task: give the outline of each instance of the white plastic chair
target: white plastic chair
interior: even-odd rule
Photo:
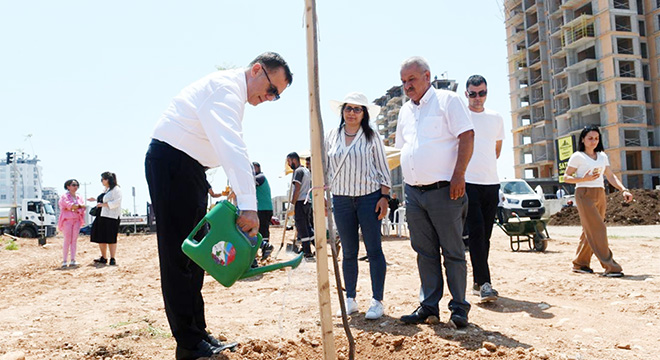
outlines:
[[[388,236],[390,235],[390,231],[391,223],[389,219],[389,217],[390,209],[389,208],[387,214],[382,220],[382,227],[381,232],[383,236]]]
[[[402,236],[403,230],[406,229],[407,231],[406,213],[406,209],[404,208],[398,208],[394,213],[394,224],[396,228],[397,234],[398,237]]]

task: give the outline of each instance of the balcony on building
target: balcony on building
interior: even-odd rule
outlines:
[[[538,86],[534,86],[532,87],[529,95],[530,95],[530,104],[533,106],[543,102],[544,100],[544,96],[543,87],[539,84]]]
[[[542,75],[542,73],[541,69],[532,69],[530,72],[530,85],[532,86],[538,83],[539,83],[543,80]]]
[[[554,96],[557,97],[568,96],[567,90],[568,86],[568,78],[566,77],[558,77],[553,80],[554,86]]]
[[[592,111],[600,108],[599,90],[595,90],[588,93],[579,95],[574,105],[569,111],[569,113],[583,113]]]
[[[533,51],[538,52],[540,47],[540,41],[539,34],[538,30],[534,31],[529,31],[528,29],[527,38],[527,46],[530,51]],[[530,60],[530,64],[531,66],[531,62]]]
[[[594,30],[593,17],[589,18],[591,16],[583,15],[578,19],[582,18],[578,24],[572,24],[572,22],[564,26],[564,30],[562,32],[562,44],[565,49],[575,49],[589,44],[595,42],[595,34]]]
[[[618,111],[619,109],[619,122],[626,124],[646,124],[645,111],[645,106],[624,105],[620,105]]]
[[[565,56],[561,57],[551,59],[553,77],[557,78],[562,76],[566,76],[567,75],[565,71],[567,67],[567,60]]]
[[[526,12],[531,10],[534,11],[536,10],[536,0],[523,0],[523,5],[524,9]]]
[[[565,70],[568,71],[582,71],[588,68],[595,67],[598,61],[596,54],[595,47],[591,46],[577,53],[575,58],[575,62],[567,66]]]
[[[549,123],[536,123],[531,129],[531,140],[533,144],[545,143],[553,141],[552,128]]]
[[[522,2],[518,2],[516,5],[512,5],[510,8],[508,4],[507,3],[506,8],[510,10],[508,10],[507,15],[508,17],[505,23],[508,26],[514,24],[522,23],[524,19],[524,12],[522,6]]]
[[[546,0],[546,4],[547,12],[552,18],[559,18],[562,13],[561,12],[561,0]]]
[[[562,0],[561,8],[564,9],[572,9],[576,8],[580,6],[586,2],[592,2],[589,0]]]
[[[576,74],[571,74],[569,77],[569,82],[567,91],[572,92],[591,92],[598,89],[598,74],[596,68],[592,68],[584,72]]]
[[[541,61],[541,54],[539,50],[533,51],[530,49],[528,56],[529,61],[528,62],[528,67],[531,69],[540,69],[542,64]]]
[[[542,102],[536,106],[532,106],[531,109],[530,113],[531,119],[532,124],[536,124],[537,122],[541,122],[546,120],[545,112],[544,107]]]
[[[579,135],[578,133],[586,126],[592,125],[601,126],[601,113],[597,110],[595,110],[588,114],[582,113],[574,114],[569,117],[565,120],[557,123],[557,134],[559,137],[568,135],[573,133]]]
[[[568,115],[568,111],[570,108],[570,103],[569,98],[556,98],[554,101],[554,115],[555,117],[558,121],[564,119],[569,116]]]
[[[519,43],[525,40],[525,30],[523,25],[522,23],[512,28],[512,33],[507,40],[510,43]]]

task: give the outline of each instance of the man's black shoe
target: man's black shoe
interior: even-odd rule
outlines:
[[[266,243],[262,244],[262,255],[261,260],[263,261],[267,259],[271,254],[273,250],[273,245],[268,243],[269,242],[264,242]]]
[[[420,324],[425,323],[436,324],[439,322],[438,315],[433,313],[429,310],[423,307],[424,306],[419,306],[413,313],[409,315],[405,315],[400,318],[401,321],[407,324]]]
[[[460,308],[455,308],[457,309],[452,310],[450,321],[457,329],[460,329],[468,326],[468,318],[467,313],[464,309]]]
[[[208,341],[202,340],[197,344],[196,349],[186,349],[178,345],[177,344],[176,351],[176,360],[193,360],[204,357],[210,357],[221,352],[219,348],[212,346]]]
[[[210,334],[209,334],[206,340],[209,343],[213,346],[221,350],[230,349],[232,352],[235,351],[235,348],[238,344],[238,342],[229,342],[225,343],[219,340]]]

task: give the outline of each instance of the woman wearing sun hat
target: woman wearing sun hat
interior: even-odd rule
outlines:
[[[359,310],[356,300],[356,289],[358,273],[359,228],[361,230],[369,261],[372,290],[371,305],[364,317],[368,319],[376,319],[382,316],[384,312],[382,303],[386,270],[386,264],[381,245],[381,220],[387,213],[391,179],[382,140],[369,124],[370,119],[375,119],[381,107],[369,103],[366,96],[361,93],[354,92],[346,95],[343,101],[330,101],[332,108],[342,118],[338,127],[330,131],[325,140],[326,156],[332,194],[333,212],[342,245],[343,260],[342,264],[346,293],[346,308],[348,315]]]

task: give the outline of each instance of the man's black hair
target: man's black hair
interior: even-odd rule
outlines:
[[[300,159],[298,154],[296,153],[298,152],[292,152],[287,155],[287,158],[295,159],[296,161],[300,162]]]
[[[487,86],[487,82],[485,78],[483,76],[479,75],[473,75],[468,78],[468,79],[466,83],[466,90],[470,85],[475,86],[475,87],[480,85],[483,84]]]
[[[284,69],[285,77],[289,86],[292,82],[292,74],[288,65],[286,61],[278,54],[274,52],[265,52],[256,57],[249,65],[252,66],[257,63],[261,64],[269,71],[274,71],[280,67]]]

